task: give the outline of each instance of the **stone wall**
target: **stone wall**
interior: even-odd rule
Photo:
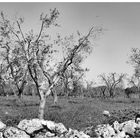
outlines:
[[[25,120],[27,119],[20,121],[18,125],[13,127],[14,126],[7,126],[2,122],[0,122],[0,138],[49,138],[53,137],[64,138],[88,138],[92,137],[107,138],[115,137],[116,138],[133,138],[140,137],[140,121],[136,122],[136,120],[131,120],[120,123],[117,121],[115,121],[112,125],[106,124],[97,125],[94,129],[91,125],[91,127],[84,128],[84,129],[80,131],[69,128],[67,128],[61,123],[56,123],[52,121],[35,119],[29,120]]]
[[[47,138],[52,137],[69,138],[76,138],[74,137],[81,138],[89,138],[90,136],[86,134],[82,131],[80,131],[74,130],[70,128],[68,129],[61,123],[54,123],[56,122],[45,120],[33,119],[31,120],[24,120],[20,121],[20,123],[16,126],[15,127],[11,126],[7,126],[2,122],[0,122],[0,138]]]

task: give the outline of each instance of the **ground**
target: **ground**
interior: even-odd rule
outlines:
[[[81,97],[76,98],[72,97],[68,98],[64,97],[59,97],[59,100],[58,105],[53,106],[53,100],[50,96],[47,100],[45,112],[45,119],[50,120],[57,122],[62,122],[66,127],[80,130],[83,128],[90,126],[96,126],[97,124],[106,123],[111,123],[116,120],[120,121],[121,122],[134,118],[135,114],[140,111],[140,99],[133,99],[121,98],[109,99],[87,98],[79,98]],[[0,119],[5,123],[8,125],[14,125],[18,124],[20,120],[25,119],[37,118],[39,99],[36,97],[27,96],[22,98],[23,102],[23,103],[18,102],[14,97],[0,97]],[[103,110],[107,110],[111,112],[112,116],[114,116],[109,119],[106,119],[102,114]]]

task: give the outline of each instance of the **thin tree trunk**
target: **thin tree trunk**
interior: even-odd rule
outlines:
[[[41,96],[39,89],[39,85],[35,82],[37,93],[38,97],[39,95],[40,101],[42,97]]]
[[[4,96],[6,95],[7,97],[7,91],[6,93],[5,89],[3,85],[1,85],[2,89],[2,94],[3,92]]]
[[[38,118],[40,119],[44,119],[44,115],[46,102],[46,97],[50,95],[53,88],[56,83],[58,82],[59,78],[60,77],[55,77],[54,83],[53,84],[49,86],[47,90],[41,87],[40,87],[39,91],[40,95],[40,100],[39,111]]]
[[[39,111],[38,118],[40,119],[44,119],[44,112],[46,103],[46,99],[44,98],[40,100]]]
[[[137,87],[139,93],[140,91],[140,79],[138,79],[138,87],[137,85],[138,89]]]
[[[23,92],[20,90],[18,92],[18,98],[21,99],[22,95]]]
[[[46,99],[43,91],[40,92],[41,97],[39,105],[39,111],[38,118],[40,119],[44,119],[44,115],[46,102]]]
[[[101,92],[100,96],[104,98],[105,98],[105,94],[106,88],[102,87],[101,86],[101,90],[100,88]]]
[[[105,99],[105,90],[103,90],[103,96]]]
[[[67,85],[64,85],[64,91],[63,89],[64,94],[63,92],[64,96],[66,95],[67,97],[68,95]]]
[[[58,101],[58,97],[56,92],[54,90],[53,95],[54,101],[54,105],[57,105]]]
[[[47,91],[43,90],[39,90],[40,96],[39,110],[38,118],[42,120],[43,119],[44,119],[45,108],[46,102],[46,98],[49,94],[50,96],[51,90],[50,86]]]
[[[114,94],[112,89],[109,90],[110,96],[111,97],[113,98],[113,94]]]

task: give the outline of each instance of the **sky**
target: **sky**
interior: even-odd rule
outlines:
[[[32,29],[39,31],[40,24],[39,17],[42,12],[47,13],[51,9],[56,8],[59,10],[60,14],[58,21],[57,22],[62,26],[59,28],[55,28],[55,32],[60,32],[66,35],[72,34],[77,32],[77,30],[83,33],[87,33],[93,25],[100,26],[104,28],[103,34],[97,39],[95,40],[95,44],[93,47],[93,51],[83,63],[83,67],[87,67],[91,70],[86,74],[86,80],[93,80],[99,82],[98,75],[104,73],[116,72],[117,73],[126,73],[132,76],[133,72],[133,66],[127,63],[127,62],[131,53],[131,48],[140,48],[140,3],[99,3],[95,2],[89,3],[58,3],[52,2],[54,3],[0,3],[0,10],[5,11],[6,15],[12,19],[17,16],[22,16],[25,20],[24,32],[25,31]]]

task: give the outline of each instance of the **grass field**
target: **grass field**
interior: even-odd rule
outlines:
[[[45,114],[45,119],[50,120],[57,122],[61,122],[67,127],[68,127],[80,130],[83,128],[90,126],[95,126],[98,124],[105,123],[109,123],[106,121],[114,121],[117,119],[118,121],[122,121],[131,119],[136,115],[134,114],[140,110],[140,99],[131,99],[131,100],[126,98],[108,99],[88,98],[75,98],[73,97],[69,98],[63,97],[59,97],[59,101],[57,106],[54,106],[52,97],[49,97],[47,100]],[[38,111],[39,99],[38,98],[29,96],[30,97],[23,97],[23,100],[24,104],[19,104],[14,97],[0,97],[0,119],[5,123],[8,125],[15,125],[19,123],[19,121],[26,118],[27,119],[36,118],[37,116]],[[102,114],[103,109],[104,110],[108,110],[112,113],[114,117],[110,118],[109,120],[105,120],[104,116]]]

